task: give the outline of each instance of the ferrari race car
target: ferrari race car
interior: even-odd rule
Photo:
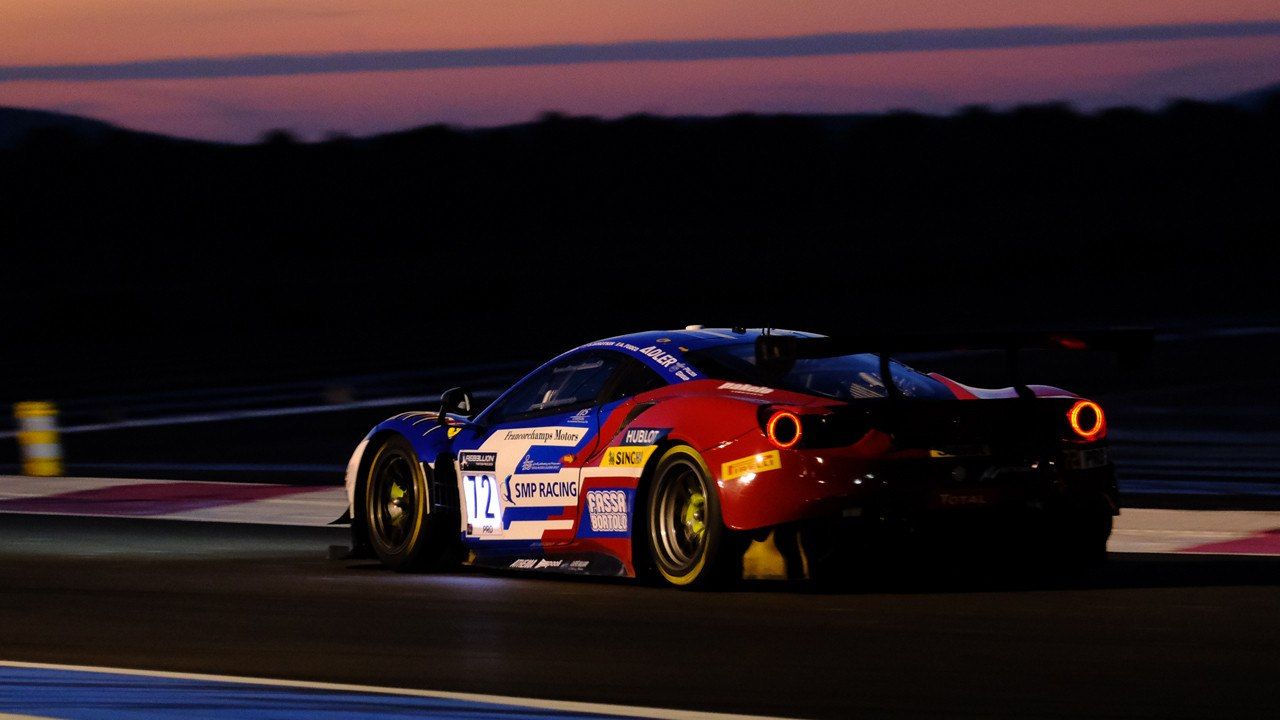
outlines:
[[[710,329],[693,326],[684,330],[630,334],[582,345],[541,365],[476,414],[471,394],[457,387],[444,394],[439,412],[404,412],[374,427],[351,456],[346,475],[354,550],[399,570],[461,564],[481,567],[608,576],[655,577],[675,586],[704,586],[729,578],[804,578],[871,537],[891,537],[944,527],[956,537],[999,529],[1009,547],[1042,542],[1047,556],[1079,561],[1103,558],[1118,502],[1114,470],[1107,451],[1107,420],[1099,404],[1058,388],[1020,383],[998,390],[969,387],[939,374],[919,372],[891,358],[891,353],[1004,346],[1015,359],[1019,347],[1083,348],[1106,344],[1103,335],[1010,335],[960,338],[832,337],[782,330]]]

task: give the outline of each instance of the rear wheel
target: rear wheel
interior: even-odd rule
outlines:
[[[648,549],[657,574],[668,584],[683,587],[705,587],[727,578],[724,570],[726,566],[728,532],[722,522],[718,494],[706,466],[694,450],[688,446],[678,445],[666,451],[656,465],[648,495],[647,510]]]
[[[430,499],[425,471],[410,443],[403,436],[393,435],[377,448],[365,481],[364,516],[370,545],[382,563],[396,570],[418,569],[438,564],[447,552],[447,536],[440,517],[430,513]]]

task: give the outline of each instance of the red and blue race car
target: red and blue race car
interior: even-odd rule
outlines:
[[[1102,558],[1119,500],[1106,442],[1107,420],[1099,404],[1056,387],[1021,384],[996,391],[970,387],[935,373],[921,373],[891,358],[891,354],[947,347],[1041,347],[1084,348],[1103,343],[1086,335],[1011,335],[950,340],[903,337],[832,337],[780,330],[693,328],[627,335],[582,345],[543,364],[475,414],[473,398],[462,388],[445,392],[439,412],[405,412],[377,425],[355,449],[346,477],[355,548],[398,570],[460,564],[483,567],[609,576],[653,576],[675,586],[704,586],[728,578],[794,578],[808,576],[864,538],[945,526],[958,534],[998,529],[1016,546],[1039,540],[1054,557],[1081,560]]]

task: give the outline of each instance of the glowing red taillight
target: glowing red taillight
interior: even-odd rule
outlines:
[[[1092,441],[1102,439],[1106,433],[1106,420],[1102,409],[1097,403],[1087,400],[1077,400],[1067,412],[1067,417],[1070,427],[1077,437],[1085,441]]]
[[[771,416],[766,425],[766,434],[770,441],[778,447],[784,449],[795,446],[800,440],[802,435],[802,429],[799,417],[790,411],[778,411]]]

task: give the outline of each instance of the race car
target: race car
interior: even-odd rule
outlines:
[[[1018,548],[1043,543],[1044,557],[1083,562],[1103,558],[1119,503],[1104,411],[1096,402],[1055,387],[1020,383],[994,390],[970,387],[937,373],[919,372],[891,355],[924,350],[1006,347],[1012,360],[1020,347],[1086,348],[1107,345],[1103,334],[1011,334],[984,337],[830,336],[783,330],[688,326],[685,330],[641,332],[588,343],[548,360],[477,412],[471,394],[459,387],[444,393],[439,411],[401,413],[379,424],[357,445],[345,474],[354,549],[399,570],[465,565],[500,569],[650,578],[675,586],[711,586],[733,578],[806,578],[871,537],[904,537],[937,527],[960,537],[995,530]]]

